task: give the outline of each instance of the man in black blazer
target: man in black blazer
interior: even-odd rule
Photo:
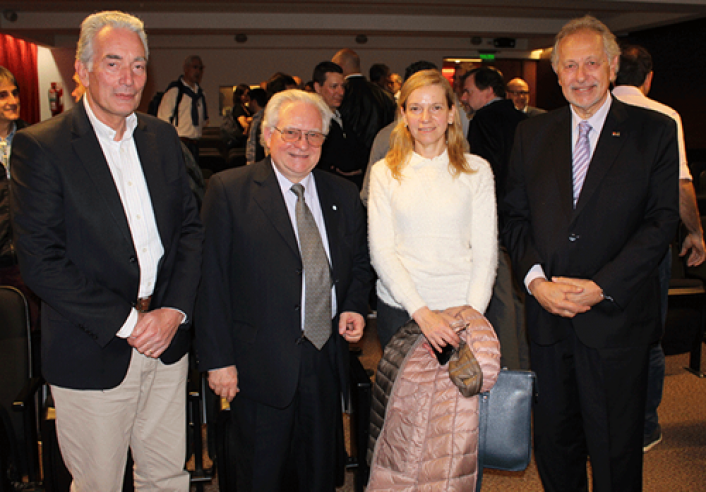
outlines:
[[[495,177],[496,203],[502,203],[505,193],[508,163],[517,125],[528,117],[515,108],[511,100],[505,99],[505,85],[502,74],[494,67],[480,67],[465,73],[462,79],[462,101],[472,108],[475,113],[469,125],[468,138],[471,153],[481,156],[489,162]],[[501,345],[501,366],[514,370],[529,368],[529,355],[525,319],[524,296],[520,289],[513,280],[510,258],[504,244],[500,241],[497,275],[493,289],[493,294],[486,312],[487,319],[493,324]],[[499,231],[502,227],[502,217],[499,216]]]
[[[390,93],[379,86],[370,82],[362,75],[361,70],[360,58],[356,52],[350,49],[340,49],[331,60],[342,68],[345,81],[345,95],[340,108],[340,112],[343,118],[355,134],[359,143],[364,147],[362,153],[364,157],[357,172],[360,176],[358,187],[362,187],[362,181],[367,165],[367,159],[378,131],[393,121],[397,112],[397,108],[394,98]]]
[[[203,274],[197,305],[196,343],[200,369],[209,371],[209,384],[217,394],[230,400],[236,430],[234,462],[222,465],[235,467],[239,491],[333,491],[335,487],[336,433],[341,424],[341,395],[347,395],[348,344],[361,338],[372,278],[367,250],[365,216],[355,186],[340,177],[315,169],[332,112],[319,96],[294,89],[276,94],[267,105],[263,121],[263,135],[271,156],[251,166],[222,172],[211,178],[202,213],[206,229]],[[305,202],[309,206],[328,259],[330,278],[331,308],[324,319],[327,340],[318,349],[306,334],[310,324],[307,276],[312,274],[300,253],[302,223],[297,218],[297,185],[303,185]]]
[[[589,456],[593,472],[593,491],[638,491],[642,489],[642,440],[649,346],[660,337],[660,304],[657,268],[678,223],[678,161],[675,123],[668,118],[651,111],[626,105],[610,97],[609,86],[615,76],[620,50],[610,30],[598,20],[589,16],[569,22],[557,36],[552,63],[569,106],[528,120],[518,126],[511,162],[505,206],[504,237],[512,255],[518,277],[528,289],[527,310],[532,367],[536,371],[541,394],[535,407],[534,425],[536,457],[542,483],[547,491],[587,491],[586,463]],[[582,185],[581,169],[588,162]]]
[[[339,174],[355,184],[361,188],[364,176],[359,170],[367,163],[368,155],[364,146],[359,142],[348,121],[344,119],[338,109],[341,105],[345,94],[343,71],[341,67],[331,61],[325,61],[318,64],[314,69],[312,78],[315,90],[329,107],[333,114],[326,139],[322,147],[321,156],[316,168]]]
[[[21,272],[28,286],[42,298],[42,363],[44,376],[51,385],[56,407],[58,436],[63,458],[74,479],[72,491],[120,490],[129,445],[135,462],[135,482],[138,490],[188,490],[189,476],[184,470],[185,428],[185,383],[192,311],[200,272],[202,227],[186,175],[179,141],[173,127],[153,117],[135,114],[146,79],[147,48],[142,21],[122,12],[101,12],[87,17],[82,25],[75,67],[86,94],[73,110],[17,133],[14,141],[12,159],[13,223]]]

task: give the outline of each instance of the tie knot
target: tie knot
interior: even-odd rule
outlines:
[[[588,134],[592,128],[588,121],[581,121],[579,125],[579,135],[583,137],[587,135],[589,135]]]
[[[304,186],[299,183],[296,184],[295,184],[291,187],[291,191],[300,199],[303,199],[304,191],[305,191]]]

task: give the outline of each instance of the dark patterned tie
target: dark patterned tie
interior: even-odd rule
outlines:
[[[573,153],[573,195],[574,199],[573,204],[575,208],[580,195],[581,191],[588,169],[590,161],[590,143],[588,135],[592,128],[587,121],[582,121],[579,125],[579,135]]]
[[[304,335],[318,350],[322,348],[331,335],[331,280],[329,263],[317,225],[304,197],[304,187],[300,184],[296,184],[291,187],[291,191],[297,195],[296,214],[299,242],[305,277],[305,300]]]

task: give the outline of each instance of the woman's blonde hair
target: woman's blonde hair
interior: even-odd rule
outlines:
[[[396,125],[392,132],[390,139],[390,150],[386,156],[386,161],[395,179],[400,179],[402,168],[410,158],[414,148],[414,140],[402,117],[398,117]],[[406,104],[410,95],[419,88],[436,85],[440,86],[445,91],[447,106],[450,110],[455,105],[455,95],[451,86],[445,77],[437,70],[423,70],[412,75],[402,86],[398,103],[400,110],[406,110]],[[456,110],[453,123],[449,125],[446,131],[446,138],[449,160],[449,169],[452,175],[457,176],[461,173],[470,173],[474,171],[467,164],[464,153],[468,152],[468,142],[463,134],[459,112]]]

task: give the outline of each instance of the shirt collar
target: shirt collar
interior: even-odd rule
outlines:
[[[17,130],[17,125],[15,121],[12,122],[12,127],[8,134],[4,139],[0,136],[0,141],[6,141],[8,145],[11,145],[12,141]]]
[[[89,104],[85,95],[84,94],[83,101],[84,107],[90,122],[98,138],[114,141],[117,132],[101,121],[96,117]],[[137,117],[134,112],[126,117],[126,128],[121,140],[124,141],[131,139],[134,131],[137,125]]]
[[[274,171],[283,194],[287,193],[291,193],[290,189],[295,183],[291,181],[282,174],[272,160],[270,157],[272,167]],[[311,171],[308,175],[299,182],[305,189],[305,195],[308,195],[311,190],[311,186],[315,184]]]
[[[417,153],[413,151],[408,165],[412,168],[416,168],[433,163],[441,163],[443,164],[448,163],[448,147],[442,153],[435,157],[431,158],[426,158]]]
[[[597,135],[599,135],[605,122],[609,110],[612,103],[612,97],[609,92],[606,99],[600,108],[589,118],[585,120],[588,122]],[[572,117],[572,130],[575,130],[581,121],[584,121],[576,112],[571,104],[570,106]]]

